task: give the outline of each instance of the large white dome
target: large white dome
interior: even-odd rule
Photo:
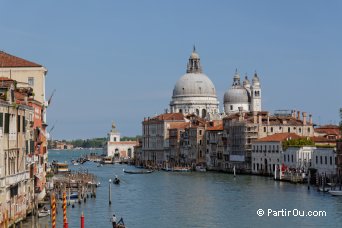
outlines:
[[[180,97],[189,96],[194,97],[192,96],[214,97],[216,97],[216,92],[214,84],[212,82],[205,74],[201,73],[188,73],[184,75],[177,81],[177,82],[174,88],[173,93],[173,98]]]
[[[218,107],[219,103],[217,99],[215,87],[211,80],[202,72],[202,69],[199,56],[196,52],[194,47],[192,54],[189,59],[187,67],[186,74],[181,77],[176,83],[173,92],[172,99],[170,103],[170,108],[171,112],[178,112],[186,114],[195,114],[203,118],[209,118],[215,114],[217,114],[219,111]]]

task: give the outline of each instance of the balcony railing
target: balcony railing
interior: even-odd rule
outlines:
[[[12,185],[28,179],[29,179],[29,172],[25,172],[27,171],[20,173],[8,176],[5,179],[5,183],[8,187],[8,185]]]

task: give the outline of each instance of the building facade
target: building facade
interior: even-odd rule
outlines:
[[[114,161],[120,161],[134,159],[134,150],[138,143],[137,141],[121,141],[121,138],[120,133],[116,128],[116,126],[113,121],[111,130],[108,134],[107,143],[105,146],[105,150],[108,157],[110,157],[114,158]]]

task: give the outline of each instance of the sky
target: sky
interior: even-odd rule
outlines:
[[[13,55],[41,64],[49,70],[46,79],[47,100],[55,88],[51,104],[47,111],[48,130],[55,126],[50,135],[55,139],[82,139],[106,136],[114,120],[122,136],[141,135],[141,122],[146,117],[162,113],[169,107],[173,88],[178,79],[185,74],[187,62],[194,44],[200,57],[204,73],[211,79],[215,86],[222,111],[224,93],[231,85],[236,67],[242,77],[246,74],[251,78],[256,70],[261,81],[262,93],[262,109],[271,112],[282,109],[301,110],[313,115],[314,122],[319,125],[339,123],[339,109],[342,105],[342,28],[342,1],[291,0],[285,1],[261,0],[224,1],[220,0],[183,0],[165,1],[139,0],[116,1],[112,0],[90,1],[65,0],[53,1],[46,0],[24,1],[1,0],[0,5],[0,49]]]

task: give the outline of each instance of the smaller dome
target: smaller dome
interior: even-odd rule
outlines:
[[[246,74],[245,79],[243,82],[243,86],[250,86],[250,83],[247,76]]]
[[[253,84],[259,83],[259,79],[257,73],[255,73],[253,78],[252,81]]]
[[[225,105],[227,103],[233,104],[236,103],[240,104],[242,103],[246,103],[248,104],[250,100],[250,97],[246,89],[241,86],[232,86],[224,95],[224,101]]]

